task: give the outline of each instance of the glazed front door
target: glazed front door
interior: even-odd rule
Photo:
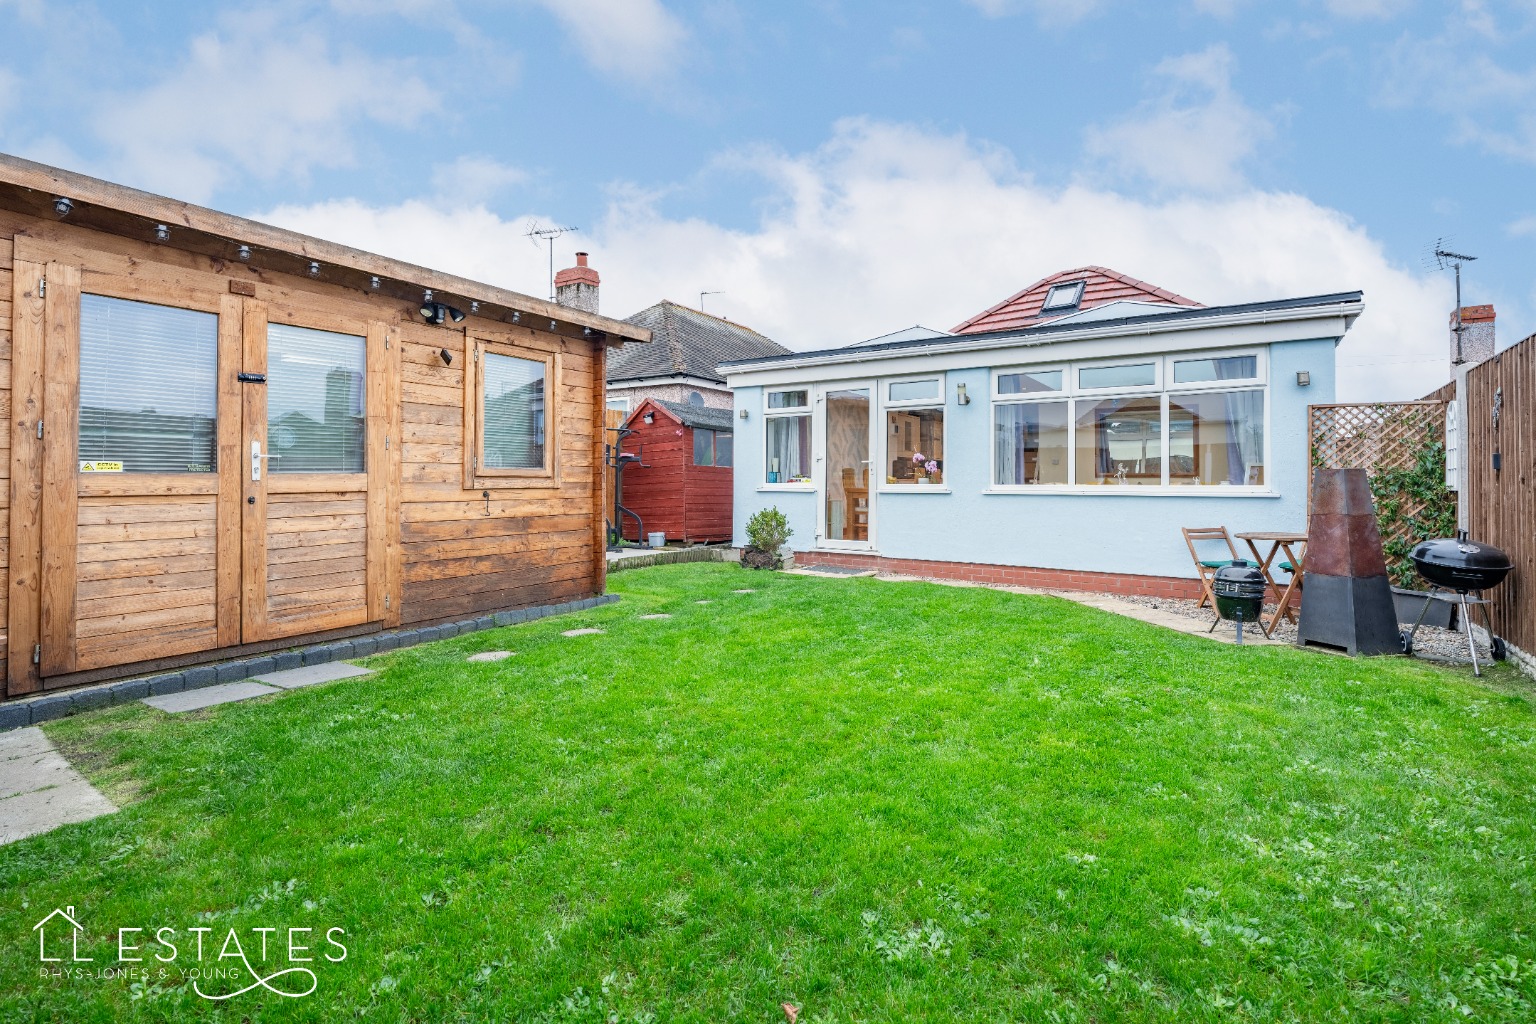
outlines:
[[[872,385],[861,383],[825,387],[819,391],[818,402],[816,449],[818,453],[819,528],[821,544],[828,548],[868,549],[873,546],[875,500],[871,469]]]

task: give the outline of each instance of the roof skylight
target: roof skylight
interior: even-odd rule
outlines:
[[[1077,306],[1081,299],[1085,285],[1084,280],[1051,286],[1042,306],[1042,312],[1070,309]]]

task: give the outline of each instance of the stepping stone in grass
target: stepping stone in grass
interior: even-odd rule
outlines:
[[[486,651],[473,654],[468,657],[468,661],[473,662],[496,662],[513,656],[515,652],[505,651]]]
[[[654,613],[650,614],[644,614],[636,617],[640,620],[663,620],[672,618],[672,615],[668,613]]]
[[[565,631],[560,635],[567,637],[572,637],[599,634],[603,633],[603,630],[595,628],[578,628]]]
[[[756,593],[755,589],[738,589],[733,591],[733,593],[740,594],[747,594]]]
[[[701,605],[705,605],[713,603],[712,599],[702,599],[695,602],[697,604]]]

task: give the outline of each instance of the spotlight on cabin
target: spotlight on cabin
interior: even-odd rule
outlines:
[[[66,197],[56,197],[53,202],[53,206],[56,214],[61,219],[66,217],[73,211],[73,204],[71,200]]]

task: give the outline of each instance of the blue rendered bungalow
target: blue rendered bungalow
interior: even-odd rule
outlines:
[[[1018,584],[1184,596],[1200,592],[1180,528],[1225,525],[1235,532],[1305,530],[1308,468],[1307,405],[1334,402],[1336,346],[1363,308],[1360,291],[1210,307],[1101,267],[1087,267],[1052,275],[946,333],[915,328],[849,347],[722,363],[737,409],[734,542],[745,545],[745,523],[755,511],[775,505],[788,516],[800,561]]]

